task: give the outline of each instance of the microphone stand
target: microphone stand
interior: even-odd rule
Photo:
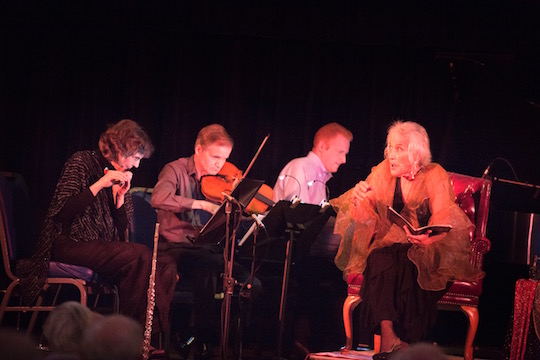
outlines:
[[[221,331],[222,336],[221,343],[221,359],[226,360],[228,353],[228,341],[231,303],[231,299],[236,281],[232,276],[232,272],[234,257],[234,251],[236,239],[236,225],[233,229],[232,239],[231,243],[230,228],[230,215],[232,211],[232,203],[237,204],[240,214],[243,210],[243,206],[238,200],[224,192],[223,191],[224,200],[226,203],[225,211],[226,215],[226,242],[224,252],[225,273],[223,279],[223,283],[225,294],[224,301],[222,305],[222,327]],[[269,133],[263,140],[256,153],[242,176],[241,180],[245,178],[250,170],[254,163],[269,137]],[[231,244],[231,248],[229,254],[229,244]]]
[[[234,286],[238,283],[233,276],[234,257],[236,241],[236,227],[234,225],[231,236],[230,227],[230,219],[233,204],[237,205],[237,213],[241,214],[243,210],[243,205],[233,197],[228,194],[224,193],[226,221],[226,232],[224,252],[224,265],[225,271],[223,275],[224,301],[222,304],[222,327],[221,332],[222,336],[221,343],[221,359],[227,359],[229,342],[230,321],[231,301],[234,291]],[[250,295],[255,269],[255,250],[258,232],[260,226],[265,227],[260,221],[255,220],[255,228],[253,232],[254,240],[254,244],[252,252],[253,258],[251,265],[250,277],[241,285],[247,289],[246,297],[251,302]],[[242,355],[242,340],[240,340],[238,346],[238,355],[240,360]],[[241,324],[242,320],[241,319],[237,330],[241,332]],[[238,294],[241,298],[242,293]]]
[[[285,258],[281,292],[279,314],[279,327],[278,332],[277,355],[277,360],[285,359],[282,357],[283,337],[285,329],[285,316],[288,287],[292,257],[293,245],[295,239],[301,232],[299,228],[296,224],[287,223],[287,227],[285,232],[289,234],[289,237],[286,244],[286,254]]]
[[[494,177],[493,180],[496,181],[503,183],[506,183],[519,186],[530,188],[538,191],[539,189],[540,191],[540,185],[536,185],[534,184],[521,182],[507,179],[497,178],[499,177]]]
[[[229,333],[229,329],[231,305],[231,300],[236,282],[233,276],[234,251],[235,241],[236,227],[233,227],[233,235],[230,234],[230,221],[232,210],[232,204],[235,203],[241,212],[241,204],[233,198],[229,196],[225,196],[224,201],[226,201],[225,207],[226,221],[226,227],[225,246],[223,251],[224,261],[223,287],[224,289],[224,300],[222,304],[222,321],[220,358],[224,360],[227,359],[228,353]]]

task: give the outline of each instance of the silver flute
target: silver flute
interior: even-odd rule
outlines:
[[[152,259],[152,264],[151,271],[149,279],[149,285],[147,293],[147,308],[145,324],[145,329],[143,342],[142,347],[142,356],[143,360],[148,360],[149,356],[151,339],[152,331],[152,326],[155,303],[155,282],[157,263],[157,254],[159,235],[159,223],[156,223],[154,237],[154,243]]]

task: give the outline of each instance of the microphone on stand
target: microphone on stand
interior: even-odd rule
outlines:
[[[491,176],[489,174],[491,166],[491,163],[490,166],[489,164],[483,173],[484,174],[480,177],[484,179],[491,178]]]
[[[297,197],[301,195],[301,190],[302,188],[300,183],[298,179],[295,177],[291,175],[285,174],[281,175],[277,178],[281,181],[283,181],[288,177],[289,177],[295,180],[298,186],[298,190],[297,194],[290,200],[294,199],[294,197]]]
[[[222,192],[222,194],[226,200],[237,205],[241,208],[242,208],[242,204],[237,200],[236,199],[225,192]]]
[[[318,180],[312,180],[307,183],[308,187],[308,189],[315,185],[316,182],[320,183],[325,187],[325,191],[326,199],[322,199],[325,200],[329,198],[329,189],[325,182]]]

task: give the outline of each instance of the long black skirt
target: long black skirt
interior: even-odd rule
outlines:
[[[437,302],[445,293],[447,289],[439,291],[428,291],[421,289],[417,281],[418,272],[415,265],[407,258],[407,251],[412,244],[395,244],[391,246],[373,251],[368,258],[364,275],[364,279],[360,292],[363,302],[359,309],[362,328],[377,334],[380,330],[380,321],[385,320],[392,320],[394,327],[394,331],[400,339],[409,343],[417,342],[425,339],[430,328],[435,325],[437,314]]]

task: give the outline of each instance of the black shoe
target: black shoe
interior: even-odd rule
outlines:
[[[196,347],[196,350],[194,358],[194,360],[207,360],[212,359],[213,355],[212,353],[212,349],[210,344],[205,342],[201,342],[203,343],[199,343]]]
[[[193,360],[207,360],[212,358],[212,349],[210,343],[202,342],[197,338],[193,335],[189,336],[183,340],[180,335],[176,334],[174,337],[174,346],[176,350],[182,359],[189,359],[193,353]]]
[[[378,353],[373,355],[372,359],[375,360],[386,360],[391,359],[391,357],[393,353],[391,352],[380,352]]]
[[[373,360],[390,360],[395,357],[395,355],[402,347],[402,343],[400,339],[398,338],[392,346],[391,350],[388,352],[380,352],[376,354],[373,355]]]
[[[194,350],[195,346],[195,336],[191,335],[184,338],[178,333],[177,333],[171,337],[171,341],[172,345],[176,351],[180,355],[180,359],[189,359],[190,353]]]

